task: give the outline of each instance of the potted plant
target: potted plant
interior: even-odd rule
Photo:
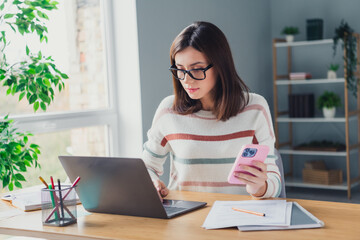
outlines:
[[[336,111],[336,107],[340,107],[341,105],[341,101],[339,96],[333,92],[330,92],[326,91],[318,98],[317,105],[318,103],[318,108],[321,109],[325,118],[333,118],[335,115]]]
[[[294,35],[298,34],[299,32],[299,31],[297,27],[287,26],[282,30],[282,34],[284,34],[286,38],[286,41],[289,42],[293,42],[294,40]]]
[[[327,78],[330,79],[335,79],[337,78],[337,74],[336,73],[339,68],[339,64],[330,64],[329,68],[328,66]]]
[[[2,188],[8,187],[9,190],[12,191],[14,187],[22,188],[21,181],[25,181],[24,177],[21,173],[27,171],[27,167],[41,167],[38,163],[38,154],[41,153],[37,144],[31,143],[28,141],[30,136],[33,134],[27,132],[23,133],[17,132],[13,125],[13,120],[8,119],[8,115],[0,123],[0,178],[2,181]]]
[[[355,97],[357,97],[357,86],[360,80],[355,74],[358,63],[357,54],[357,38],[353,35],[354,31],[348,24],[348,23],[342,20],[339,27],[335,29],[335,34],[333,38],[334,43],[333,44],[333,55],[336,55],[337,44],[341,42],[342,50],[346,49],[346,55],[343,57],[345,62],[346,70],[346,76],[347,85],[348,89],[352,92]]]
[[[7,0],[0,4],[0,71],[0,83],[2,88],[7,88],[6,95],[13,96],[17,95],[18,101],[26,101],[32,106],[35,113],[40,107],[44,112],[54,99],[54,89],[62,90],[65,86],[64,79],[69,78],[66,74],[61,72],[56,66],[51,56],[44,56],[40,50],[36,53],[32,53],[30,46],[24,46],[24,52],[26,55],[26,59],[16,62],[8,62],[6,55],[6,49],[10,44],[8,37],[8,31],[12,31],[20,37],[27,35],[36,34],[39,38],[40,43],[44,41],[48,41],[45,21],[50,20],[45,12],[57,9],[58,2],[50,0],[28,0],[24,1],[14,0]],[[37,160],[40,153],[39,146],[33,143],[28,143],[29,137],[33,134],[26,132],[20,132],[13,126],[14,122],[7,116],[0,120],[0,184],[3,188],[7,187],[11,192],[14,187],[22,188],[20,181],[26,181],[21,173],[27,171],[27,167],[39,167]]]

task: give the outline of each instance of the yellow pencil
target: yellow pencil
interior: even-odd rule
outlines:
[[[259,216],[265,216],[265,213],[262,213],[248,210],[237,208],[233,208],[235,207],[231,208],[236,211],[247,213],[252,214]]]
[[[50,188],[49,187],[45,180],[40,176],[39,177],[39,178],[46,187],[46,188]]]

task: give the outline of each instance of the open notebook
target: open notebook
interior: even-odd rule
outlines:
[[[262,225],[242,226],[238,226],[239,231],[250,231],[271,230],[279,230],[294,229],[313,228],[317,228],[324,227],[324,222],[321,221],[301,206],[296,202],[292,202],[291,220],[289,226],[266,226]]]

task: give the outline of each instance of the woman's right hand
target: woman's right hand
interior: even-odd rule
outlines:
[[[169,190],[164,183],[160,180],[153,180],[153,183],[159,195],[159,196],[161,199],[167,196],[169,192]]]

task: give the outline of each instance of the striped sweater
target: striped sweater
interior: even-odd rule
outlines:
[[[155,114],[152,125],[148,133],[148,139],[145,143],[142,157],[153,180],[163,174],[163,165],[168,156],[170,156],[170,178],[168,188],[172,190],[180,190],[227,193],[248,195],[245,186],[227,184],[227,178],[240,148],[245,144],[261,144],[270,146],[270,152],[265,162],[267,164],[268,178],[267,182],[268,188],[263,198],[280,196],[281,184],[279,170],[275,163],[274,148],[275,139],[270,111],[266,100],[260,95],[249,93],[249,102],[243,111],[225,121],[218,121],[211,111],[201,110],[193,114],[181,115],[176,113],[171,109],[175,96],[168,96],[161,102]]]

